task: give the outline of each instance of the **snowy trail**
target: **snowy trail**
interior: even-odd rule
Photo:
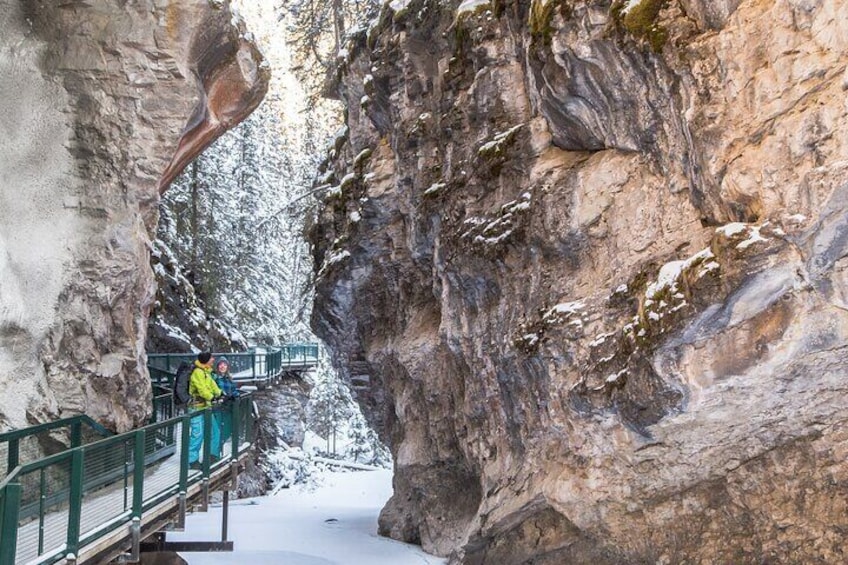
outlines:
[[[418,547],[376,536],[377,517],[381,508],[392,494],[390,470],[354,472],[328,472],[323,475],[322,484],[313,490],[303,485],[290,489],[281,490],[276,496],[234,501],[230,506],[230,537],[235,543],[235,552],[218,554],[190,553],[181,554],[192,565],[247,563],[262,565],[431,565],[444,564],[446,560],[425,553]],[[169,533],[168,538],[174,540],[220,540],[221,507],[214,507],[206,514],[195,514],[188,517],[185,533]]]

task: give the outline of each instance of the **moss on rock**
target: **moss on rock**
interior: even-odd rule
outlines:
[[[612,19],[626,30],[634,37],[644,40],[649,44],[654,52],[661,52],[668,39],[668,31],[658,23],[659,16],[662,10],[667,4],[669,0],[642,0],[625,13],[625,0],[616,0],[610,10]]]

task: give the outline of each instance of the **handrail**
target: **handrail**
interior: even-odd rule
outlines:
[[[78,421],[87,425],[102,435],[111,435],[112,433],[103,426],[88,416],[86,415],[76,415],[51,422],[39,424],[31,427],[15,429],[0,433],[0,443],[21,438],[62,427],[71,425]]]
[[[210,474],[239,459],[252,442],[253,413],[251,394],[244,394],[227,404],[158,421],[132,431],[107,437],[17,466],[0,483],[0,565],[12,565],[16,560],[19,529],[25,525],[30,529],[36,526],[37,546],[26,545],[27,562],[50,563],[70,552],[77,555],[80,549],[130,521],[140,520],[151,507],[187,491],[187,487],[209,478]],[[201,418],[205,430],[203,446],[203,464],[199,473],[188,469],[189,445],[189,428],[194,418]],[[220,419],[230,418],[232,434],[220,447],[229,446],[227,457],[211,463],[210,430]],[[108,515],[84,526],[85,507],[99,497],[109,502],[106,506]],[[158,464],[175,455],[178,469],[169,466],[159,469]],[[55,526],[60,522],[46,520],[54,513],[62,513],[65,526]],[[160,477],[145,488],[147,474]],[[55,535],[44,535],[48,529]],[[57,540],[57,533],[66,541]],[[28,544],[35,538],[27,537]]]
[[[6,475],[20,463],[20,455],[22,442],[41,434],[63,429],[67,430],[70,448],[81,446],[84,440],[83,426],[86,426],[100,436],[111,436],[111,432],[87,415],[77,415],[52,422],[44,423],[33,426],[0,433],[0,445],[6,444],[6,466],[4,475]]]
[[[320,346],[316,343],[290,343],[279,346],[257,346],[246,352],[213,352],[214,357],[226,356],[230,362],[230,369],[236,382],[261,382],[277,378],[285,369],[302,370],[317,366],[320,360]],[[171,381],[178,366],[183,362],[193,362],[197,355],[190,353],[148,353],[148,366],[153,382]]]

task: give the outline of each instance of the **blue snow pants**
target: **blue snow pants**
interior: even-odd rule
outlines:
[[[204,408],[190,408],[189,411],[193,414],[190,421],[189,457],[188,462],[191,464],[199,461],[203,440],[204,417],[203,416]],[[221,453],[220,430],[221,427],[218,412],[214,410],[211,414],[211,420],[210,455],[214,458],[219,458]]]

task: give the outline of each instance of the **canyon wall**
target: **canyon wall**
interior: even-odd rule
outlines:
[[[359,36],[339,61],[334,87],[347,104],[347,125],[321,171],[327,200],[312,224],[317,291],[312,322],[394,451],[395,493],[380,517],[381,532],[462,563],[832,563],[845,561],[842,534],[848,526],[848,380],[845,369],[848,337],[848,97],[848,5],[838,0],[666,0],[394,1],[377,24]]]
[[[227,2],[203,0],[166,0],[71,2],[40,0],[0,0],[0,225],[0,428],[17,427],[84,412],[116,430],[124,430],[145,420],[151,408],[144,347],[148,317],[156,288],[150,264],[150,243],[157,227],[159,195],[178,172],[211,141],[249,114],[263,98],[269,77],[261,56]]]

